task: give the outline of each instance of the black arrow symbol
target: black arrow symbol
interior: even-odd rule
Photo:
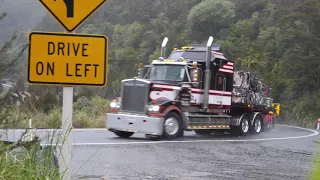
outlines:
[[[74,0],[63,0],[66,6],[67,10],[67,17],[69,18],[73,18],[74,16]],[[57,0],[53,0],[55,1]]]

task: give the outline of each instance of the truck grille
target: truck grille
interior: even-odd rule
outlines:
[[[122,111],[139,112],[145,112],[145,107],[149,97],[149,83],[144,81],[136,80],[127,80],[122,82],[122,107]]]

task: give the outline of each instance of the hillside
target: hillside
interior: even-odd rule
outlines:
[[[45,13],[45,11],[37,0],[0,0],[0,14],[5,13],[7,14],[6,18],[0,21],[0,25],[1,29],[0,34],[0,44],[5,41],[8,40],[15,30],[22,31],[26,31],[35,27],[35,25],[39,23]]]
[[[98,94],[107,98],[112,98],[120,93],[120,80],[136,76],[137,71],[135,67],[139,62],[147,63],[160,56],[160,44],[164,37],[169,37],[168,52],[173,48],[193,43],[204,43],[211,34],[220,45],[228,58],[234,60],[238,69],[245,69],[257,72],[266,83],[273,87],[272,91],[275,101],[282,103],[282,119],[291,120],[296,124],[311,127],[315,125],[315,121],[320,115],[320,65],[318,58],[320,54],[320,20],[319,16],[320,10],[320,0],[314,0],[192,0],[124,0],[118,1],[110,0],[76,31],[80,33],[106,34],[109,39],[109,80],[106,88],[92,91],[87,89],[84,91],[90,94]],[[47,15],[33,28],[37,30],[50,31],[64,31],[51,16]],[[42,11],[43,7],[37,10]]]
[[[122,1],[110,1],[83,27],[82,32],[91,33],[106,34],[110,39],[109,68],[109,83],[104,92],[106,97],[112,97],[118,95],[121,79],[132,77],[136,75],[136,69],[132,68],[139,62],[149,63],[151,59],[159,58],[160,52],[160,43],[166,35],[169,39],[168,51],[174,47],[179,47],[192,43],[203,43],[211,34],[220,43],[227,57],[236,61],[237,68],[252,70],[256,72],[273,88],[272,92],[276,102],[282,103],[282,119],[295,121],[294,123],[299,125],[313,127],[316,123],[314,119],[320,118],[320,78],[320,63],[318,59],[320,52],[320,19],[318,15],[320,11],[320,0],[268,0],[191,0],[187,1],[183,0],[137,0],[133,1],[124,0]]]

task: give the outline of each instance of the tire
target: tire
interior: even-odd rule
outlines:
[[[245,136],[248,135],[249,131],[250,133],[250,118],[247,116],[243,116],[242,120],[241,120],[240,124],[239,128],[240,126],[240,134],[241,136]],[[244,125],[247,126],[245,129]]]
[[[254,120],[253,125],[252,123],[252,128],[251,128],[254,134],[260,134],[263,130],[263,118],[262,120],[261,116],[257,115]]]
[[[165,120],[163,126],[164,126],[163,131],[163,138],[167,140],[172,140],[177,138],[183,136],[183,129],[181,117],[176,113],[174,112],[170,112],[165,116]]]
[[[247,136],[249,134],[250,130],[250,121],[248,117],[249,116],[243,116],[240,122],[240,125],[238,126],[232,126],[231,129],[231,134],[237,136]]]
[[[204,129],[202,130],[194,130],[194,131],[197,135],[208,136],[211,134],[212,134],[213,130],[208,129]]]
[[[113,133],[117,134],[116,135],[122,138],[128,138],[130,137],[135,133],[131,132],[117,131]]]

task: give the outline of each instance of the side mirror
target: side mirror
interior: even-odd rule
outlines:
[[[150,65],[145,65],[147,66],[140,67],[139,70],[139,78],[143,78],[148,74],[150,67]]]

